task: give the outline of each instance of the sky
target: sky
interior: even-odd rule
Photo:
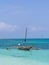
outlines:
[[[27,26],[27,38],[49,38],[49,0],[0,0],[0,38],[24,38],[25,36],[25,30]]]

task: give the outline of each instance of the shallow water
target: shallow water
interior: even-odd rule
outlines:
[[[16,49],[8,49],[7,51],[6,47],[15,46],[19,43],[21,43],[22,46],[24,43],[24,39],[0,39],[0,65],[49,65],[49,39],[27,39],[27,45],[32,45],[33,47],[40,48],[40,50],[32,50],[32,49],[29,51],[20,50]]]
[[[49,50],[34,50],[26,51],[15,49],[10,49],[8,50],[4,49],[0,49],[0,65],[49,65]]]

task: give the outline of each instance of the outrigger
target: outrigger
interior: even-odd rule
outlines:
[[[26,29],[25,35],[24,46],[22,46],[21,47],[20,42],[17,47],[19,50],[29,50],[33,47],[31,46],[26,45],[27,43],[26,44],[27,34],[27,27]]]

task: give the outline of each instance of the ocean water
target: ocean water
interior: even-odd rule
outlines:
[[[26,44],[26,45],[30,45],[34,47],[36,47],[42,49],[49,49],[49,39],[27,39]],[[17,46],[19,42],[21,45],[24,45],[24,39],[0,39],[0,48],[4,48],[10,46],[8,47],[13,46]]]
[[[19,43],[21,43],[21,45],[24,45],[24,39],[0,39],[0,65],[49,65],[49,39],[27,39],[27,45],[31,45],[37,48],[40,48],[40,50],[32,50],[32,49],[29,51],[19,50],[15,48],[14,50],[14,48],[7,50],[6,47],[14,46],[18,44]]]

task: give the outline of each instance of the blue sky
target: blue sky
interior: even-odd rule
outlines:
[[[0,38],[24,38],[25,34],[25,29],[27,26],[28,30],[28,36],[26,37],[31,38],[49,38],[49,0],[0,0]]]

